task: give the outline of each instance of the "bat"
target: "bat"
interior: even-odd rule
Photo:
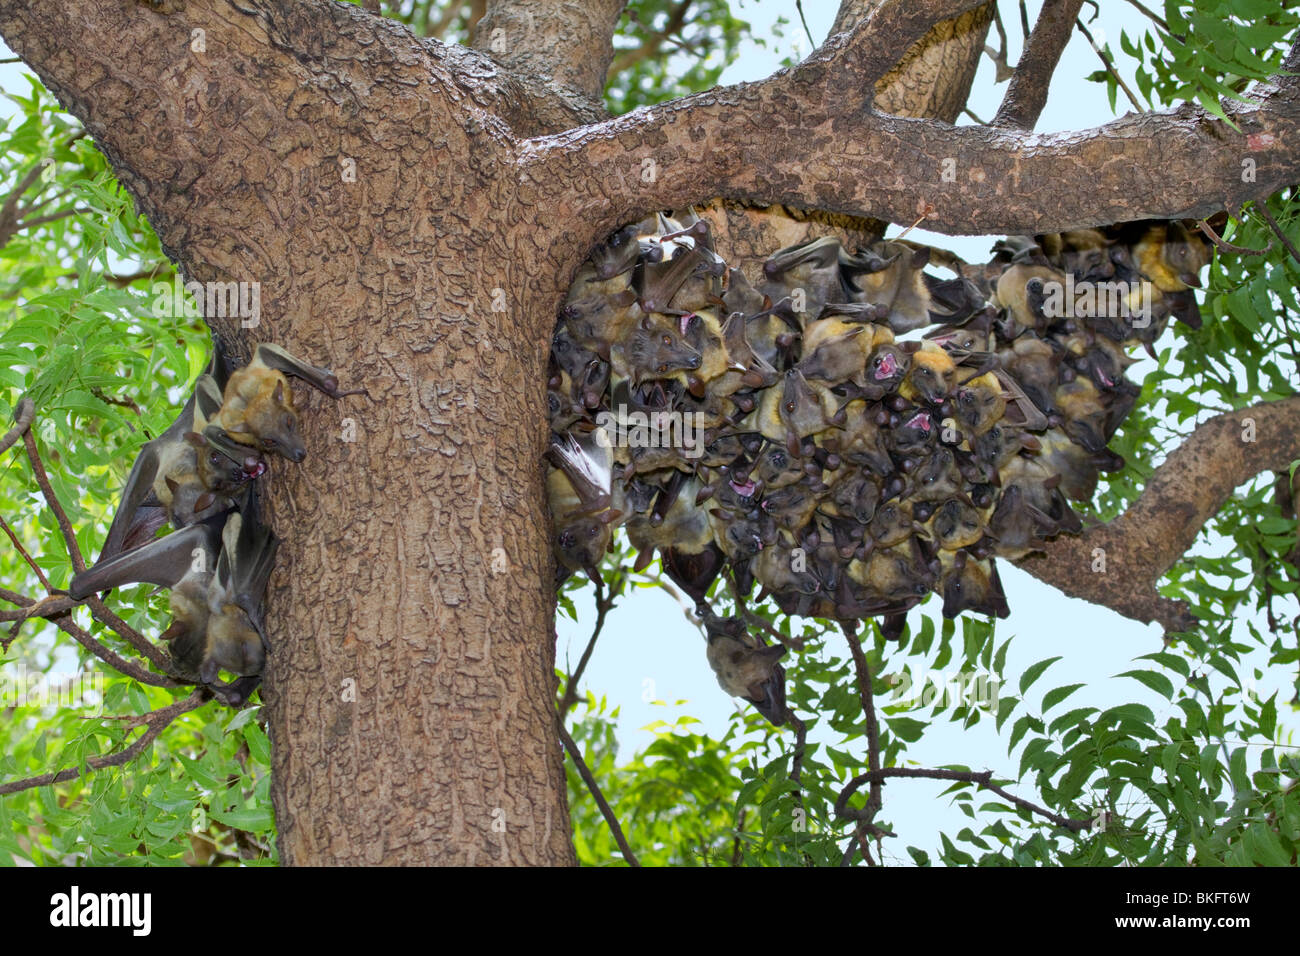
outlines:
[[[611,474],[612,452],[591,438],[580,444],[572,435],[566,435],[563,440],[554,440],[547,453],[554,466],[547,474],[547,491],[555,529],[553,548],[557,561],[557,588],[573,571],[584,570],[594,576],[598,565],[610,542],[612,525],[622,514],[612,508]]]
[[[204,684],[214,685],[223,669],[245,679],[262,674],[269,645],[265,633],[261,606],[278,546],[278,539],[260,520],[253,509],[229,514],[222,532],[222,547],[207,594],[207,625],[197,661],[194,647],[188,644],[183,648],[174,640],[171,655],[181,668],[196,674]]]
[[[684,338],[678,323],[660,315],[644,315],[629,336],[614,346],[611,354],[614,372],[636,384],[649,379],[663,379],[682,372],[693,372],[701,367],[703,357]]]
[[[924,247],[914,247],[898,241],[886,241],[873,244],[865,253],[858,251],[858,262],[867,267],[855,270],[849,300],[889,308],[887,323],[894,333],[907,332],[930,324],[931,293],[923,269],[930,260],[931,251]]]
[[[943,597],[942,615],[951,619],[964,610],[970,610],[993,617],[1004,618],[1009,617],[1009,610],[994,560],[990,559],[977,560],[964,551],[952,552],[940,551],[939,589]]]
[[[334,399],[366,391],[362,389],[341,391],[336,375],[326,369],[313,366],[295,357],[279,346],[264,342],[256,348],[251,363],[232,373],[225,386],[223,404],[211,423],[222,429],[233,441],[300,462],[306,457],[306,450],[298,433],[298,415],[286,374],[301,378]]]
[[[221,406],[219,378],[226,373],[220,353],[215,349],[207,371],[196,381],[196,387],[176,419],[161,434],[141,446],[122,491],[99,558],[100,562],[149,542],[165,523],[178,530],[230,509],[239,486],[265,472],[265,464],[255,452],[237,445],[207,424]]]
[[[846,286],[840,267],[841,244],[834,236],[811,240],[780,250],[763,263],[764,281],[759,290],[775,300],[802,293],[804,307],[797,312],[810,317],[819,315],[825,304],[849,302],[849,290]]]
[[[750,634],[740,618],[721,618],[705,607],[696,610],[702,616],[708,642],[706,657],[722,689],[729,695],[747,700],[774,726],[782,726],[788,715],[785,694],[785,673],[779,661],[787,651],[783,645],[764,646],[760,640]]]

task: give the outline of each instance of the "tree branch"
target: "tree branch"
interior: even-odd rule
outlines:
[[[494,0],[487,4],[485,13],[474,31],[473,48],[490,56],[522,81],[536,81],[561,99],[575,99],[593,109],[600,110],[606,76],[614,56],[612,38],[626,0],[587,0],[581,4],[552,0]]]
[[[621,827],[612,809],[605,799],[594,777],[582,757],[581,752],[561,722],[557,720],[557,726],[565,748],[596,802],[614,837],[625,860],[633,867],[641,866],[624,837]]]
[[[853,778],[837,800],[835,810],[838,815],[849,815],[854,811],[848,811],[847,800],[864,784],[870,782],[876,783],[890,778],[914,778],[948,780],[974,783],[984,789],[990,790],[1021,808],[1044,817],[1074,833],[1091,829],[1092,819],[1074,819],[1060,815],[1014,795],[992,782],[992,771],[973,772],[942,769],[900,768],[896,767],[870,771]]]
[[[1198,426],[1152,474],[1139,497],[1122,516],[1088,529],[1078,537],[1061,536],[1045,545],[1044,553],[1030,555],[1014,563],[1068,595],[1107,607],[1142,623],[1156,621],[1168,631],[1184,631],[1196,625],[1185,602],[1161,597],[1155,590],[1158,581],[1193,544],[1205,523],[1219,511],[1234,489],[1264,471],[1285,469],[1300,453],[1300,399],[1300,395],[1220,415]]]
[[[104,756],[87,757],[86,764],[90,770],[96,770],[112,766],[121,766],[131,761],[147,748],[176,717],[200,707],[210,695],[206,691],[196,690],[187,697],[147,714],[132,717],[131,719],[148,728],[140,738],[119,752]],[[82,775],[82,768],[76,767],[7,783],[0,785],[0,796],[77,779]]]
[[[993,126],[1032,130],[1046,104],[1052,78],[1060,58],[1073,33],[1075,23],[1084,0],[1047,0],[1043,6],[1038,20],[1010,80],[1010,84],[1000,107],[992,122]]]
[[[952,234],[1034,234],[1144,218],[1197,218],[1270,194],[1300,177],[1300,155],[1289,145],[1300,138],[1300,92],[1293,76],[1256,90],[1252,101],[1223,103],[1238,131],[1192,104],[1164,112],[1129,115],[1087,132],[1043,135],[986,127],[962,127],[845,108],[861,91],[839,62],[813,61],[764,81],[711,91],[555,136],[524,141],[519,152],[525,182],[553,177],[588,184],[574,226],[584,247],[620,223],[635,220],[652,208],[679,208],[715,196],[912,223],[921,205],[935,206],[926,228]],[[1242,157],[1255,161],[1255,181],[1242,182]],[[871,18],[850,37],[870,32]]]

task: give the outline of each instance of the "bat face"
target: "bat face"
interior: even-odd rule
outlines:
[[[778,662],[785,652],[784,646],[763,647],[747,637],[743,639],[725,635],[710,636],[707,657],[721,688],[731,696],[740,697],[753,703],[761,714],[776,725],[784,723],[786,712],[785,700],[784,671]]]
[[[911,358],[900,347],[890,344],[877,346],[869,360],[865,376],[868,383],[884,394],[897,390],[910,368]]]
[[[953,551],[976,544],[984,535],[984,524],[978,511],[970,505],[954,497],[946,500],[936,511],[931,521],[932,533],[936,544],[943,549]]]
[[[969,558],[964,554],[958,554],[956,559],[941,572],[940,584],[944,600],[942,612],[945,617],[953,618],[964,609],[1005,619],[1009,614],[1009,610],[993,560],[978,561]]]
[[[596,568],[609,545],[611,533],[609,524],[597,517],[577,517],[557,529],[555,540],[556,557],[563,566],[573,571]]]
[[[857,522],[864,525],[872,521],[881,497],[881,490],[878,482],[867,476],[861,475],[836,484],[833,490],[832,501],[837,513],[852,518]]]
[[[698,351],[685,342],[677,325],[658,317],[646,316],[638,325],[636,330],[623,345],[626,362],[625,367],[621,372],[637,383],[645,379],[665,378],[679,372],[693,371],[700,368],[702,358]]]
[[[958,388],[954,397],[954,412],[964,431],[975,436],[982,435],[1004,416],[1007,404],[1003,398],[1001,384],[993,373],[987,373],[966,383]]]

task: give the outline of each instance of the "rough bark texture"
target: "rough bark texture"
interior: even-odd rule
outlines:
[[[188,279],[261,282],[263,323],[250,331],[209,316],[215,335],[238,356],[271,339],[370,390],[337,405],[313,393],[304,398],[308,461],[276,468],[269,487],[271,520],[283,543],[268,605],[273,654],[264,693],[275,747],[273,793],[285,863],[572,863],[564,783],[553,709],[552,567],[539,464],[545,439],[544,364],[558,304],[593,241],[650,211],[717,197],[909,222],[929,203],[929,228],[974,233],[1051,231],[1124,219],[1197,214],[1268,193],[1297,177],[1300,106],[1293,78],[1282,79],[1252,104],[1229,106],[1244,130],[1237,134],[1197,109],[1121,120],[1095,131],[1048,137],[889,115],[877,84],[934,23],[987,4],[933,0],[886,0],[798,67],[767,79],[568,130],[594,107],[617,2],[593,4],[571,23],[583,35],[562,44],[553,28],[566,3],[492,4],[484,21],[506,24],[507,48],[483,53],[415,39],[405,28],[352,7],[311,0],[191,0],[170,17],[124,0],[0,0],[0,34],[88,128]],[[751,256],[783,244],[733,231]],[[1241,158],[1256,160],[1256,180],[1242,183]],[[541,78],[512,75],[502,61],[540,72]],[[516,30],[526,9],[544,29]],[[956,161],[957,180],[941,179],[947,158]]]

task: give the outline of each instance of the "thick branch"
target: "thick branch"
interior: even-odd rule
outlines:
[[[1150,477],[1142,493],[1124,514],[1077,537],[1062,536],[1046,545],[1044,554],[1031,555],[1017,562],[1023,569],[1070,596],[1081,598],[1142,622],[1157,622],[1170,631],[1186,630],[1195,623],[1183,602],[1158,596],[1155,585],[1174,563],[1191,548],[1204,524],[1219,511],[1234,489],[1264,471],[1284,469],[1300,455],[1300,395],[1286,399],[1220,415],[1200,425]]]
[[[1072,34],[1083,0],[1049,0],[1043,6],[1038,20],[1012,77],[1003,101],[991,125],[1032,131],[1046,104],[1051,81],[1058,62]]]
[[[1272,192],[1300,178],[1300,155],[1291,145],[1300,138],[1300,91],[1291,77],[1260,88],[1252,102],[1223,104],[1239,131],[1191,104],[1172,111],[1127,116],[1087,132],[1042,135],[984,127],[960,127],[845,108],[858,89],[851,71],[812,61],[765,81],[711,91],[560,135],[527,141],[520,151],[527,178],[589,183],[578,227],[589,240],[652,209],[685,206],[715,195],[911,223],[925,204],[935,207],[926,227],[951,234],[1034,234],[1144,218],[1198,218]],[[1243,183],[1242,162],[1251,159],[1256,176]]]
[[[522,81],[538,83],[563,100],[575,100],[599,111],[607,72],[614,57],[612,38],[626,0],[586,0],[581,4],[552,0],[493,0],[475,29],[473,47],[491,57]]]

